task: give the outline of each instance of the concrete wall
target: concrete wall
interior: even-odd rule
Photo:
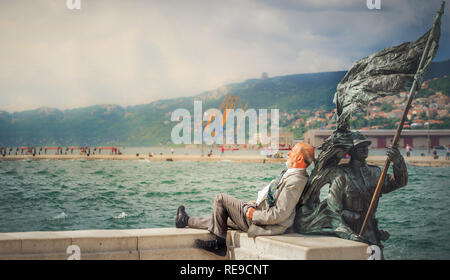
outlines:
[[[450,130],[446,129],[433,129],[429,130],[423,129],[404,129],[402,132],[399,143],[400,147],[405,147],[405,137],[412,139],[414,149],[415,148],[426,148],[428,145],[428,135],[431,138],[435,138],[439,145],[446,146],[450,144]],[[378,130],[359,130],[362,134],[372,141],[371,148],[377,148],[379,139],[381,138],[385,138],[386,145],[390,145],[394,137],[396,130],[388,129],[382,129]],[[332,134],[333,130],[308,130],[304,135],[305,141],[316,147],[320,146],[328,136]],[[430,145],[434,145],[431,142]]]
[[[234,231],[229,231],[227,236],[228,252],[226,257],[219,257],[206,251],[194,248],[194,239],[207,239],[212,237],[207,230],[166,228],[156,228],[154,229],[111,230],[88,230],[72,231],[0,233],[0,260],[25,259],[63,260],[79,256],[83,260],[196,260],[230,259],[235,260],[249,259],[253,260],[260,259],[368,259],[368,246],[362,243],[345,240],[333,237],[317,236],[304,236],[297,234],[250,238],[245,233]],[[76,251],[77,245],[80,251],[78,256]]]

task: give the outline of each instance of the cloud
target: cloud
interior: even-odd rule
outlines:
[[[122,106],[145,103],[159,99],[193,95],[229,83],[259,77],[263,71],[272,76],[300,73],[348,69],[355,60],[392,45],[414,40],[428,29],[440,1],[423,1],[408,0],[390,1],[382,0],[382,10],[368,10],[364,0],[287,1],[262,0],[202,1],[156,1],[82,0],[81,10],[67,10],[64,0],[48,0],[26,1],[5,0],[0,2],[0,86],[1,110],[13,111],[43,107],[71,108],[99,104],[118,104]],[[448,8],[442,26],[441,46],[436,59],[447,59],[450,55]]]

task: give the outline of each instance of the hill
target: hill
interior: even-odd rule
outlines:
[[[316,110],[331,110],[334,106],[332,101],[337,84],[346,75],[344,71],[307,74],[300,74],[258,79],[252,79],[239,83],[229,84],[213,90],[204,92],[192,97],[176,98],[156,101],[146,104],[124,107],[117,105],[107,104],[67,110],[60,110],[53,108],[40,108],[32,110],[10,113],[0,110],[0,146],[42,146],[47,145],[72,146],[88,145],[92,146],[103,145],[123,145],[130,146],[167,144],[170,140],[170,132],[175,123],[170,121],[171,112],[178,108],[184,108],[193,113],[193,101],[199,99],[203,101],[203,110],[210,108],[218,108],[228,93],[239,97],[243,104],[248,103],[248,108],[278,108],[282,112],[298,111],[299,109]],[[427,78],[441,77],[450,73],[450,60],[442,62],[433,63]],[[434,82],[446,88],[448,82]],[[291,124],[282,121],[282,125],[288,126]]]

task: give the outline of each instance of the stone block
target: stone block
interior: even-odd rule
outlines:
[[[8,234],[0,233],[0,256],[4,254],[17,254],[21,253],[21,240],[9,235]]]
[[[21,242],[21,249],[20,253],[23,254],[48,253],[65,253],[67,247],[71,245],[71,239],[63,236],[55,232],[18,232],[16,233],[10,233],[6,234],[14,239],[14,242],[19,239]]]
[[[282,258],[268,254],[258,254],[257,252],[244,248],[229,248],[229,259],[234,260],[283,260],[283,258]]]
[[[137,250],[137,238],[120,230],[84,230],[80,231],[75,231],[61,232],[61,234],[70,238],[71,238],[71,244],[79,246],[82,254],[85,253],[104,252],[115,251],[133,251]]]
[[[107,252],[89,253],[81,254],[81,260],[139,260],[139,253],[136,249],[132,251],[119,251]]]
[[[190,248],[194,247],[194,243],[195,239],[212,239],[213,237],[208,231],[204,230],[191,229],[187,228],[182,229],[172,228],[162,228],[158,229],[138,230],[129,230],[125,231],[126,233],[136,235],[138,239],[138,250],[160,249],[183,248]]]
[[[308,236],[297,234],[288,234],[272,236],[261,236],[250,239],[246,233],[235,231],[229,231],[227,238],[227,243],[231,246],[235,247],[236,252],[240,252],[243,249],[247,250],[235,257],[245,256],[246,252],[251,252],[251,257],[264,258],[295,259],[313,259],[317,260],[326,259],[367,259],[369,256],[367,252],[367,244],[356,242],[335,237],[323,236]]]
[[[35,254],[20,254],[4,255],[0,255],[0,260],[66,260],[69,256],[68,254],[62,253],[37,253]]]
[[[140,251],[140,259],[143,260],[224,260],[228,258],[219,256],[218,256],[210,252],[203,250],[195,248],[180,248],[178,249],[158,249],[144,250]]]

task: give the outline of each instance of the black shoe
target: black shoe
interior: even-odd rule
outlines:
[[[178,207],[177,215],[175,221],[176,228],[183,228],[187,226],[189,217],[186,213],[185,211],[185,207],[183,205]]]
[[[195,242],[195,247],[209,251],[219,256],[226,256],[227,250],[225,239],[218,237],[216,239],[212,240],[206,240],[196,239]]]

